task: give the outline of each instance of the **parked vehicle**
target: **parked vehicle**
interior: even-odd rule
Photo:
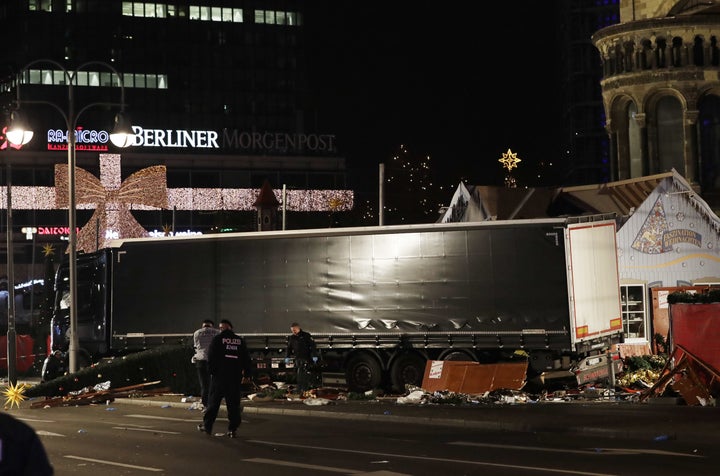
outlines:
[[[358,391],[384,387],[403,391],[406,384],[421,385],[427,360],[458,360],[496,362],[517,357],[517,350],[526,353],[530,372],[570,368],[584,357],[605,352],[611,345],[622,341],[622,332],[614,218],[605,216],[566,218],[235,233],[195,236],[119,240],[95,253],[79,255],[77,265],[79,362],[90,363],[102,357],[143,350],[159,344],[184,343],[191,346],[191,334],[203,318],[231,319],[235,331],[246,338],[259,373],[272,376],[285,371],[284,357],[290,323],[296,321],[315,338],[327,377]],[[56,305],[52,330],[52,349],[68,350],[67,262],[58,269]]]

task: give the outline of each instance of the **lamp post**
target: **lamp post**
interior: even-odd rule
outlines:
[[[7,302],[8,322],[7,337],[7,358],[8,382],[12,385],[16,385],[17,381],[16,362],[17,364],[16,329],[15,323],[14,263],[12,203],[11,157],[9,151],[12,145],[6,148],[6,256],[7,284],[8,289]],[[19,147],[29,142],[33,135],[32,131],[25,130],[13,136],[15,142],[8,140],[14,145]],[[18,112],[13,112],[10,119],[23,127],[23,121]]]
[[[74,70],[70,70],[54,60],[42,59],[30,62],[20,70],[15,87],[17,92],[14,116],[23,104],[42,104],[50,106],[57,110],[65,121],[67,130],[68,158],[68,225],[69,229],[68,250],[69,278],[69,331],[70,335],[69,350],[69,370],[72,374],[78,370],[78,360],[79,340],[77,330],[77,270],[76,253],[77,236],[76,213],[76,186],[75,173],[76,151],[76,138],[75,133],[79,116],[88,109],[97,106],[116,106],[120,108],[120,112],[115,116],[115,127],[110,136],[111,141],[118,147],[124,147],[131,145],[133,134],[129,123],[124,116],[124,90],[123,79],[116,69],[106,63],[98,61],[91,61],[82,64]],[[44,100],[21,100],[20,93],[20,86],[29,68],[39,63],[51,64],[63,73],[63,77],[67,90],[67,113],[55,103]],[[74,92],[79,72],[91,65],[98,65],[108,69],[117,77],[121,95],[119,103],[93,102],[82,107],[76,113]],[[13,143],[20,139],[19,134],[28,130],[20,124],[12,121],[6,134],[9,141]]]
[[[16,365],[16,338],[15,319],[14,284],[14,259],[12,223],[11,172],[10,155],[6,152],[6,196],[7,200],[6,217],[6,223],[7,285],[8,289],[7,300],[7,312],[8,325],[7,332],[7,358],[8,380],[9,384],[14,386],[17,382]]]

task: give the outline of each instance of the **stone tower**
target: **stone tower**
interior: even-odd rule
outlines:
[[[614,179],[621,180],[667,172],[674,168],[690,182],[694,188],[716,211],[720,210],[720,27],[720,0],[699,2],[690,0],[620,0],[620,23],[599,30],[592,37],[593,44],[599,50],[603,71],[601,85],[606,124],[611,146],[610,165]]]

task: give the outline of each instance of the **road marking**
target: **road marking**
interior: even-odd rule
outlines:
[[[174,434],[174,435],[181,434],[180,432],[168,431],[153,429],[142,428],[132,427],[114,426],[116,427],[112,427],[112,429],[125,430],[130,431],[151,432],[151,433]]]
[[[496,467],[514,469],[521,469],[527,471],[547,472],[553,474],[569,474],[583,476],[616,476],[611,473],[607,473],[585,472],[573,470],[565,470],[557,468],[517,465],[494,463],[478,461],[452,459],[448,458],[427,457],[414,455],[409,455],[345,449],[293,444],[260,440],[247,440],[247,442],[274,446],[289,447],[322,451],[331,451],[382,457],[389,457],[411,459],[422,461],[447,462],[480,466]]]
[[[626,455],[649,454],[703,458],[706,457],[701,455],[675,452],[651,449],[611,448],[602,448],[602,447],[578,450],[563,448],[536,447],[532,446],[510,445],[493,444],[487,443],[465,442],[460,441],[458,442],[449,442],[448,444],[453,445],[470,446],[519,450],[567,453],[580,454],[613,455]]]
[[[356,474],[361,472],[359,471],[349,469],[326,466],[304,464],[288,461],[284,461],[261,458],[249,458],[242,461],[248,462],[270,464],[281,466],[285,466],[310,470],[315,470],[328,471],[346,474]]]
[[[63,437],[66,435],[50,432],[42,430],[37,430],[36,433],[41,436],[59,436]]]
[[[274,460],[262,458],[249,458],[242,460],[245,462],[260,463],[304,469],[320,471],[335,472],[345,474],[352,474],[366,476],[410,476],[409,474],[392,472],[383,470],[368,472],[349,469],[326,466],[303,464],[295,462],[287,461]]]
[[[106,460],[102,460],[72,455],[66,455],[63,457],[67,458],[90,462],[93,462],[101,464],[116,466],[135,469],[152,472],[162,472],[166,470],[160,468],[156,468],[144,466],[140,466],[121,463]]]
[[[39,419],[27,418],[23,417],[18,419],[28,422],[48,423],[54,423],[55,421],[56,420],[51,420]]]
[[[190,422],[194,422],[196,423],[202,421],[202,419],[193,419],[177,418],[158,416],[147,415],[135,414],[127,414],[126,417],[142,419],[147,419],[167,421]],[[219,421],[223,419],[218,418]]]

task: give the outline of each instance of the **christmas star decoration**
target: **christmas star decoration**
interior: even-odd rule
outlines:
[[[54,246],[51,244],[45,244],[43,247],[43,254],[46,258],[47,257],[54,255],[54,250],[55,252]]]
[[[22,383],[14,385],[15,384],[10,383],[7,388],[2,392],[5,397],[5,408],[10,407],[11,409],[14,404],[19,408],[21,402],[25,400],[25,396],[24,393],[26,385]]]
[[[522,160],[517,157],[517,153],[513,153],[509,148],[506,153],[503,153],[502,158],[498,160],[504,165],[502,166],[509,171],[513,169],[513,168],[517,168],[517,164]]]
[[[170,236],[172,229],[172,228],[170,225],[166,224],[162,226],[163,230],[164,236]]]

